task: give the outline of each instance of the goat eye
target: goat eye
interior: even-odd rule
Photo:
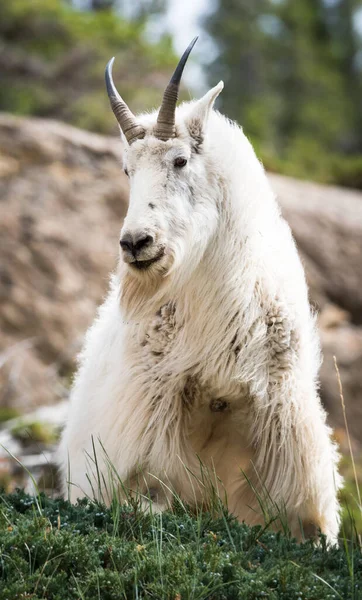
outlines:
[[[128,168],[124,168],[124,172],[127,177],[129,177],[129,173],[127,169]]]
[[[182,157],[179,157],[174,160],[174,166],[178,168],[180,168],[184,167],[187,163],[187,159],[186,159]]]

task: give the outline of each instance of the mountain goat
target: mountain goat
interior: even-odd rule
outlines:
[[[214,110],[213,103],[224,87],[222,81],[197,101],[187,102],[176,108],[180,78],[195,39],[184,53],[167,88],[159,112],[135,117],[118,93],[112,80],[112,61],[107,65],[106,80],[111,106],[119,123],[124,143],[124,169],[130,180],[130,201],[120,238],[121,257],[107,297],[86,337],[72,393],[69,417],[58,452],[64,488],[69,484],[70,499],[95,494],[109,501],[115,473],[130,491],[140,485],[155,510],[166,509],[174,492],[191,505],[205,502],[205,469],[234,516],[251,524],[264,522],[258,502],[263,496],[285,512],[291,532],[301,538],[300,530],[311,536],[320,528],[331,541],[336,539],[339,523],[337,492],[341,482],[337,469],[338,456],[318,395],[317,375],[320,362],[319,347],[303,269],[289,228],[283,218],[262,167],[241,128]]]

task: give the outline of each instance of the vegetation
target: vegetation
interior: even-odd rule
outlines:
[[[10,420],[16,418],[20,416],[20,411],[15,408],[4,406],[6,407],[0,407],[0,426]]]
[[[180,505],[162,515],[144,514],[136,503],[122,506],[116,503],[109,509],[84,499],[75,506],[61,500],[52,500],[42,495],[34,498],[18,491],[11,495],[2,495],[0,499],[0,597],[4,600],[25,598],[54,600],[144,598],[246,600],[258,599],[311,600],[339,598],[357,600],[362,597],[362,556],[359,548],[351,542],[339,548],[327,548],[322,537],[318,546],[309,542],[299,545],[287,536],[266,531],[259,527],[250,528],[221,511],[218,517],[205,512],[195,515]]]
[[[230,117],[239,121],[258,149],[268,169],[302,177],[356,187],[362,187],[362,43],[362,38],[357,19],[360,14],[361,0],[253,0],[218,0],[215,12],[207,19],[206,27],[218,49],[217,55],[207,69],[210,84],[222,77],[226,84],[221,100],[222,108]]]
[[[145,19],[140,17],[131,21],[124,19],[110,10],[78,11],[70,4],[62,0],[13,0],[0,3],[0,76],[2,84],[0,88],[0,110],[26,115],[56,118],[84,128],[104,133],[115,131],[116,127],[104,86],[104,68],[109,59],[116,54],[114,75],[122,92],[134,111],[145,110],[159,105],[163,90],[175,60],[170,40],[166,35],[159,43],[151,45],[144,37]]]
[[[353,462],[347,454],[343,455],[341,460],[340,469],[342,475],[344,479],[344,486],[340,493],[340,501],[342,508],[342,525],[341,530],[343,534],[349,537],[357,534],[362,541],[362,505],[359,503],[362,496],[362,487],[356,479],[356,472],[361,478],[362,468],[362,454],[360,451],[355,460],[355,468],[354,470]]]
[[[24,444],[32,444],[36,443],[47,444],[53,444],[57,442],[59,435],[58,428],[49,422],[44,422],[37,420],[30,420],[25,417],[17,420],[14,426],[9,429],[14,438],[20,441]]]

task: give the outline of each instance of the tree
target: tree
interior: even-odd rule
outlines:
[[[0,110],[43,117],[58,118],[88,129],[108,133],[115,130],[115,119],[110,110],[104,83],[104,68],[109,59],[116,53],[114,72],[115,81],[121,82],[120,89],[135,112],[151,108],[159,104],[163,91],[176,60],[172,50],[170,39],[166,35],[156,44],[147,43],[144,33],[146,23],[144,19],[129,20],[111,10],[85,11],[76,10],[72,5],[61,0],[13,0],[9,2],[0,2]],[[150,73],[158,74],[155,78],[150,78]]]
[[[336,166],[341,167],[343,161],[337,161],[338,157],[351,153],[362,152],[362,119],[361,66],[356,59],[361,51],[361,42],[354,25],[355,11],[360,2],[356,0],[297,0],[218,0],[216,11],[206,20],[206,27],[216,44],[219,54],[208,67],[209,78],[213,81],[221,76],[227,84],[222,99],[224,111],[243,125],[245,131],[255,142],[268,166],[298,175],[330,180],[335,176]]]

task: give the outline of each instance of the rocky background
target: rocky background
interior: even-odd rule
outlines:
[[[0,432],[0,442],[31,466],[40,466],[52,460],[43,451],[56,440],[56,430],[66,415],[66,402],[77,355],[83,336],[107,290],[109,274],[116,264],[119,232],[127,204],[128,182],[121,169],[121,145],[117,138],[100,136],[54,121],[16,117],[0,113],[0,417],[17,416]],[[324,358],[321,374],[321,391],[323,400],[342,446],[346,445],[343,415],[333,357],[337,358],[343,385],[348,421],[354,447],[358,449],[362,442],[362,193],[298,181],[284,176],[269,174],[270,180],[277,195],[285,217],[292,227],[306,270],[313,304],[319,312],[319,322]],[[3,450],[0,466],[6,477],[10,468]],[[44,412],[45,405],[56,408]],[[33,413],[26,419],[23,413]]]

